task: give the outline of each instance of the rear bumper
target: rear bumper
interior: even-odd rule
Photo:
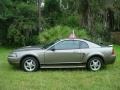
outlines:
[[[105,60],[105,64],[113,64],[114,63],[116,59],[116,55],[113,55],[109,57],[110,58]]]

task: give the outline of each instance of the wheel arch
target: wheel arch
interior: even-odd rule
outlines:
[[[34,57],[37,61],[40,67],[40,62],[36,56],[34,55],[27,55],[23,56],[20,60],[20,68],[22,65],[22,61],[27,57]]]
[[[104,62],[102,63],[105,64],[105,61],[102,55],[99,55],[98,54],[90,56],[87,60],[87,63],[91,58],[96,57],[102,58],[100,59]]]

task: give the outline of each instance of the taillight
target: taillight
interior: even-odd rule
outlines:
[[[112,51],[112,55],[115,55],[115,52],[113,48]]]

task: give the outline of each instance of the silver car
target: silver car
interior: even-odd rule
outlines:
[[[115,62],[115,59],[116,57],[114,53],[113,47],[111,46],[104,47],[91,42],[86,40],[80,39],[63,39],[61,40],[56,42],[49,45],[42,47],[44,48],[37,47],[33,46],[35,47],[30,46],[24,47],[13,51],[8,57],[8,62],[13,65],[18,65],[24,70],[30,72],[38,70],[40,68],[71,68],[88,67],[86,68],[93,71],[97,71],[100,70],[103,66],[107,64],[111,64]]]

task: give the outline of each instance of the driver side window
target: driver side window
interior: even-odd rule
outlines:
[[[66,41],[62,41],[54,46],[55,47],[51,47],[54,48],[56,50],[64,50],[77,49],[79,48],[79,42],[75,42],[74,40],[64,40]]]
[[[55,49],[58,50],[59,50],[72,49],[73,43],[73,41],[63,41],[59,43],[54,46]]]

